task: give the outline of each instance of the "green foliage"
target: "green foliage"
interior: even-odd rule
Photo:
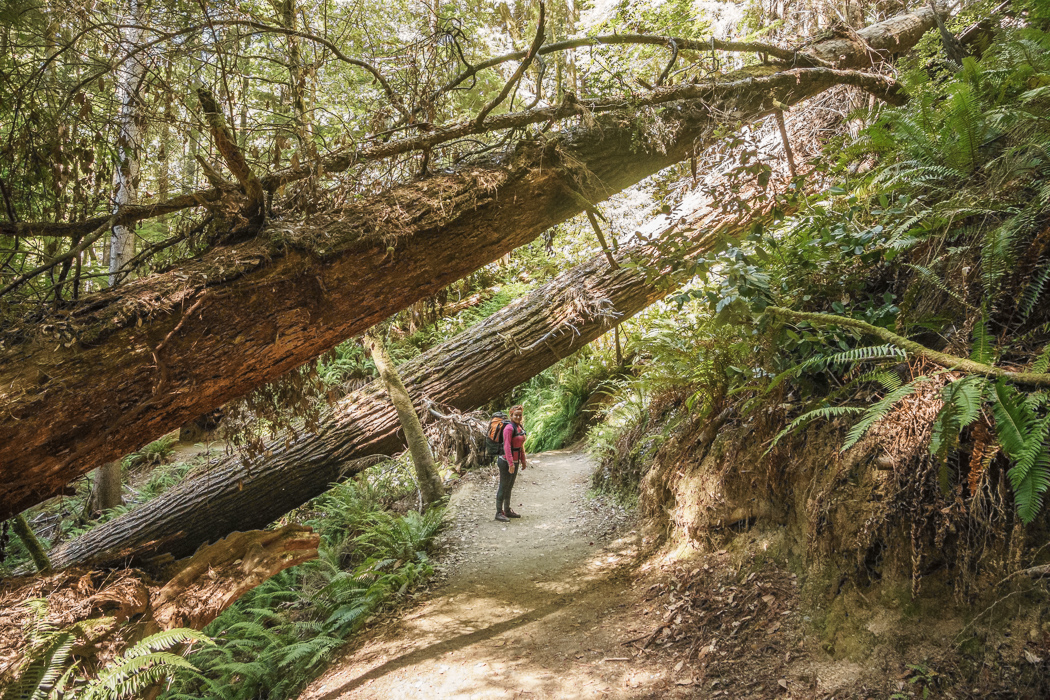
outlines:
[[[850,430],[841,449],[845,451],[857,443],[864,435],[870,427],[880,420],[902,399],[914,393],[917,383],[923,381],[927,377],[919,377],[911,382],[889,393],[882,399],[864,411],[859,420]]]
[[[0,700],[47,700],[64,697],[86,700],[121,700],[139,697],[145,689],[165,681],[179,671],[193,673],[197,669],[183,657],[168,650],[189,642],[198,642],[205,645],[213,643],[207,636],[195,630],[182,628],[163,631],[144,638],[93,672],[73,657],[73,647],[89,642],[92,630],[113,623],[112,618],[90,619],[60,629],[47,622],[48,604],[44,599],[27,601],[31,614],[24,633],[26,642],[25,657],[19,670],[17,680],[0,694]]]
[[[318,559],[282,572],[247,594],[205,630],[216,639],[216,645],[196,651],[188,660],[200,669],[198,673],[181,675],[164,697],[169,700],[205,697],[227,700],[277,699],[295,697],[306,683],[314,677],[330,654],[387,602],[406,593],[432,573],[425,551],[443,524],[444,508],[432,508],[422,515],[413,511],[401,516],[384,509],[392,500],[406,495],[403,464],[393,468],[373,469],[370,476],[338,485],[302,509],[322,538]]]
[[[580,428],[582,418],[581,411],[590,396],[618,372],[610,352],[598,352],[589,346],[569,358],[562,361],[535,377],[518,389],[511,399],[511,403],[520,402],[525,410],[525,425],[529,433],[526,445],[526,451],[537,452],[561,448]]]
[[[931,438],[930,453],[945,458],[954,449],[959,433],[973,423],[979,417],[988,383],[983,377],[969,376],[945,386],[942,391],[942,397],[944,404],[938,413],[934,422]]]
[[[155,466],[164,463],[173,452],[178,439],[176,435],[168,435],[150,443],[138,451],[126,456],[122,461],[122,468],[127,469]]]
[[[1048,397],[1044,392],[1027,396],[1001,381],[995,384],[992,410],[996,419],[997,434],[1004,453],[1014,462],[1008,474],[1013,489],[1018,515],[1026,523],[1033,521],[1041,507],[1043,496],[1050,486],[1050,450],[1047,443],[1047,438],[1050,431],[1050,414],[1040,416],[1038,410],[1046,404]]]
[[[827,420],[848,415],[855,415],[862,412],[863,408],[852,406],[842,406],[838,407],[826,406],[822,406],[807,412],[797,417],[775,436],[769,449],[772,450],[781,439],[795,430],[806,425],[811,422],[818,419]]]

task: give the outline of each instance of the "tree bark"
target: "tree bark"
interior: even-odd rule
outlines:
[[[133,57],[117,71],[117,97],[120,103],[119,130],[116,153],[118,158],[114,168],[114,216],[118,217],[125,207],[136,204],[140,169],[142,103],[139,94],[146,67],[141,59]],[[105,463],[97,469],[88,507],[91,511],[103,511],[122,504],[122,477],[120,460]],[[118,223],[111,228],[108,285],[115,287],[129,271],[123,268],[135,255],[135,242],[134,223],[126,225]],[[130,55],[141,46],[142,33],[140,0],[129,0],[129,27],[122,32],[125,53]]]
[[[121,517],[108,522],[49,553],[55,568],[82,562],[105,564],[126,560],[146,560],[162,551],[180,557],[207,542],[233,531],[264,526],[330,488],[332,484],[366,468],[358,462],[367,457],[393,454],[403,449],[398,416],[385,395],[381,379],[340,400],[323,420],[317,433],[274,439],[264,449],[267,456],[246,467],[236,455]],[[449,341],[435,347],[399,367],[407,391],[418,406],[422,399],[468,411],[503,393],[578,350],[617,323],[633,315],[670,291],[670,285],[660,288],[636,268],[611,269],[603,255],[560,276]]]
[[[418,484],[425,509],[445,496],[442,478],[438,473],[434,458],[411,397],[408,392],[396,367],[389,356],[378,330],[374,328],[365,334],[365,344],[371,355],[400,422],[415,470]]]
[[[607,113],[585,126],[521,142],[509,154],[476,161],[451,172],[407,183],[333,213],[303,221],[276,221],[254,239],[220,247],[173,269],[88,297],[49,324],[10,328],[0,338],[0,385],[4,403],[0,426],[0,519],[51,497],[76,476],[124,454],[286,372],[538,236],[543,231],[673,163],[717,139],[726,122],[748,123],[770,114],[778,103],[789,106],[842,82],[857,82],[857,75],[821,69],[777,70],[758,66],[725,82],[667,88],[688,98],[658,106]],[[905,50],[934,22],[929,9],[877,25],[864,35],[869,45]],[[829,51],[843,63],[871,60],[869,46],[833,37],[810,48],[818,56]]]
[[[240,597],[278,572],[317,557],[319,538],[308,526],[288,525],[276,530],[239,532],[199,550],[191,558],[172,563],[158,579],[138,569],[100,574],[76,568],[49,575],[7,580],[0,588],[0,597],[6,614],[0,617],[0,685],[11,683],[25,647],[25,622],[29,613],[21,605],[29,599],[46,596],[51,603],[45,621],[59,629],[86,620],[98,620],[98,624],[89,628],[89,638],[79,638],[78,657],[100,665],[149,634],[176,628],[202,629]]]
[[[89,514],[98,513],[122,505],[123,501],[122,464],[120,460],[107,463],[95,470],[94,481],[88,504]]]

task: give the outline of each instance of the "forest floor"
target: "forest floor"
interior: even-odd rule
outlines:
[[[459,481],[452,499],[453,515],[436,558],[437,579],[416,603],[376,620],[333,660],[328,672],[309,686],[299,700],[334,700],[338,698],[468,698],[476,700],[495,698],[807,698],[866,697],[859,665],[827,660],[824,654],[808,652],[803,642],[795,576],[768,566],[746,572],[732,567],[724,551],[693,557],[686,561],[641,554],[642,539],[626,509],[587,495],[593,464],[582,454],[560,451],[537,454],[514,488],[514,506],[523,517],[505,524],[493,521],[496,468],[476,470]]]

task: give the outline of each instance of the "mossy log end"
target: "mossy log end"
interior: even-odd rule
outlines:
[[[585,210],[581,197],[595,203],[682,159],[716,138],[727,122],[749,123],[842,83],[885,90],[886,80],[845,70],[794,69],[768,75],[738,76],[689,87],[688,99],[601,115],[588,127],[569,128],[555,136],[520,142],[512,152],[468,164],[455,171],[410,182],[311,221],[276,221],[252,240],[221,246],[188,263],[86,298],[46,324],[34,324],[31,331],[9,327],[0,339],[0,519],[54,496],[72,479],[134,450],[169,431],[285,373],[538,236],[544,230]],[[832,55],[837,66],[870,62],[871,48],[896,52],[908,49],[934,23],[932,10],[924,9],[861,31],[868,45],[834,36],[820,41],[808,49],[816,55]]]

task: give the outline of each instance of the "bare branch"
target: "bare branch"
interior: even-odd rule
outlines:
[[[34,277],[53,268],[58,265],[77,256],[89,246],[111,230],[116,221],[116,216],[111,216],[100,226],[92,232],[77,245],[66,253],[18,277],[0,291],[0,297],[17,288]]]
[[[602,249],[609,263],[611,269],[615,270],[620,269],[607,243],[596,217],[596,213],[594,207],[588,207],[585,211],[587,217],[598,239]]]
[[[505,85],[500,93],[479,112],[474,121],[476,127],[481,128],[487,115],[506,99],[512,89],[522,77],[529,66],[536,57],[544,38],[545,30],[545,3],[540,2],[537,30],[533,41],[527,53],[515,72]]]
[[[664,82],[667,78],[678,57],[678,43],[673,39],[668,40],[672,50],[672,54],[664,69],[659,76],[656,82],[657,87],[662,86]]]
[[[248,209],[255,211],[263,205],[263,186],[248,166],[243,154],[237,145],[236,140],[225,123],[222,112],[210,90],[202,87],[198,89],[198,96],[217,147],[231,171],[241,185],[248,198]]]
[[[743,89],[768,92],[771,112],[777,103],[789,106],[798,102],[806,91],[797,89],[803,84],[850,85],[861,88],[892,104],[902,104],[906,98],[893,78],[856,71],[822,68],[803,68],[780,71],[770,67],[755,67],[724,79],[713,79],[702,82],[660,87],[641,95],[622,95],[610,98],[565,101],[559,105],[491,116],[479,127],[476,118],[423,134],[334,153],[321,159],[319,163],[309,163],[261,177],[263,189],[274,190],[283,185],[316,175],[319,170],[328,173],[342,172],[355,164],[383,159],[415,151],[430,149],[442,144],[473,135],[562,120],[578,115],[584,110],[596,114],[629,108],[661,105],[682,100],[708,100],[721,93]],[[210,188],[152,205],[128,206],[121,211],[120,223],[128,223],[214,202],[220,198],[220,191]],[[11,224],[0,222],[0,236],[28,235],[73,237],[106,221],[110,217],[96,217],[80,223],[61,223]]]

